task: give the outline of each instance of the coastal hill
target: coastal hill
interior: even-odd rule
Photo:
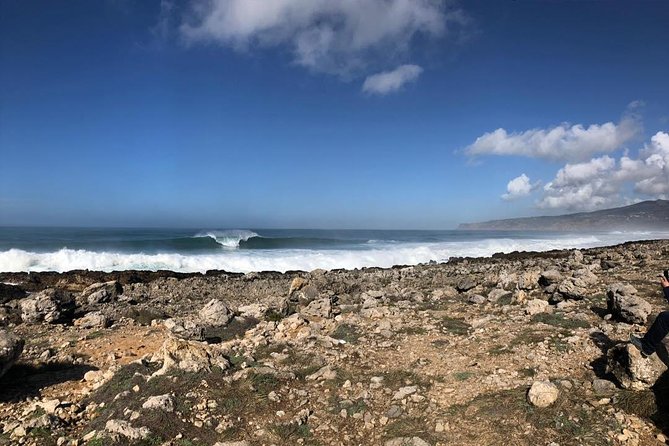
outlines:
[[[646,201],[623,207],[587,212],[556,216],[547,216],[494,220],[485,222],[460,224],[458,229],[473,230],[536,230],[559,231],[592,230],[669,230],[669,200],[657,200],[653,201]]]

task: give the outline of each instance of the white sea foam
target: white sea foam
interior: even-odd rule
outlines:
[[[259,235],[253,231],[232,229],[234,230],[214,231],[202,231],[195,235],[196,238],[203,237],[209,237],[216,241],[217,243],[226,248],[238,248],[241,241],[245,241],[253,237],[258,237]]]
[[[372,266],[387,267],[399,264],[415,264],[433,261],[446,261],[449,257],[469,256],[474,257],[489,256],[498,252],[527,251],[580,248],[608,245],[646,238],[666,238],[669,234],[661,235],[656,233],[641,237],[631,237],[627,234],[568,236],[549,239],[487,239],[472,241],[457,241],[437,243],[392,244],[376,246],[371,249],[345,250],[227,250],[214,254],[196,254],[190,255],[174,253],[157,254],[100,252],[83,250],[61,249],[55,252],[39,253],[15,249],[0,252],[0,271],[67,271],[75,269],[83,269],[109,271],[134,269],[145,270],[164,269],[183,272],[202,272],[213,269],[220,269],[234,272],[303,270],[345,268],[349,269]]]

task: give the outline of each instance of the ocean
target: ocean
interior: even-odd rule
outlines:
[[[0,272],[37,271],[65,271],[80,269],[107,271],[120,270],[169,270],[183,272],[202,272],[215,269],[233,272],[274,271],[377,267],[447,261],[451,257],[474,256],[489,256],[497,252],[528,251],[597,247],[636,240],[669,238],[669,232],[626,232],[570,233],[444,230],[440,231],[396,230],[297,230],[275,229],[227,229],[219,230],[183,229],[0,227]]]

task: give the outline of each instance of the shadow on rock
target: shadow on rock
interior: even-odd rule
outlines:
[[[615,378],[611,373],[607,372],[607,351],[618,342],[612,340],[609,336],[602,332],[594,332],[590,334],[590,338],[595,345],[602,351],[602,355],[591,362],[592,369],[596,376],[599,378],[610,380],[615,382]]]
[[[36,365],[23,363],[16,363],[0,380],[0,403],[15,402],[22,401],[29,397],[39,396],[42,389],[54,385],[72,381],[79,381],[83,379],[85,373],[92,370],[97,370],[97,368],[84,364],[58,363],[40,364]]]

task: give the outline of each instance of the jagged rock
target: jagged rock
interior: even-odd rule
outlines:
[[[96,311],[88,313],[83,317],[75,320],[74,325],[80,328],[88,329],[93,328],[105,328],[109,326],[110,322],[106,315],[99,311]]]
[[[521,290],[530,290],[536,288],[539,280],[540,275],[538,271],[524,271],[518,278],[518,288]]]
[[[583,263],[584,257],[584,256],[583,252],[577,249],[573,251],[572,252],[570,257],[573,262],[579,264]]]
[[[336,299],[329,297],[314,300],[299,312],[306,316],[312,316],[326,318],[330,318],[334,316],[337,312],[333,304]]]
[[[607,355],[607,372],[614,375],[622,387],[626,389],[641,390],[648,389],[656,382],[659,377],[666,369],[666,367],[656,354],[644,359],[637,348],[628,343],[619,343],[608,350]]]
[[[459,281],[456,286],[456,290],[459,292],[465,292],[476,287],[477,286],[477,282],[470,276],[466,276]]]
[[[557,399],[559,395],[559,390],[557,386],[549,381],[535,381],[529,390],[528,395],[528,401],[533,405],[537,407],[544,408],[553,404]]]
[[[53,323],[66,322],[72,315],[74,308],[74,301],[70,293],[61,290],[53,289],[47,289],[43,291],[32,295],[19,301],[19,305],[21,313],[21,319],[27,323],[35,323],[42,322]]]
[[[501,298],[503,297],[512,294],[503,289],[495,288],[488,293],[487,300],[491,302],[496,302]]]
[[[165,395],[153,396],[150,397],[143,403],[142,408],[145,409],[153,409],[162,411],[167,412],[174,412],[174,400],[170,394],[163,394]]]
[[[267,306],[257,303],[256,303],[238,307],[238,313],[243,317],[249,318],[260,319],[259,320],[263,318],[267,311]]]
[[[106,282],[93,284],[84,289],[81,294],[82,298],[86,300],[91,305],[110,302],[114,301],[124,291],[120,283],[116,281],[110,281]]]
[[[146,427],[135,428],[128,422],[123,420],[114,419],[106,421],[105,430],[111,434],[124,437],[131,440],[141,440],[151,436],[151,431]]]
[[[633,324],[644,324],[652,310],[652,306],[645,300],[635,295],[637,290],[630,285],[626,285],[618,283],[610,286],[607,292],[607,306],[608,310],[616,319]]]
[[[5,303],[16,299],[20,299],[26,296],[26,292],[20,287],[16,285],[7,284],[0,282],[0,305]]]
[[[170,337],[165,341],[157,354],[157,362],[162,362],[162,368],[151,376],[158,376],[163,375],[175,369],[192,373],[196,373],[202,371],[211,371],[211,367],[218,367],[223,370],[229,368],[230,364],[219,347],[195,341],[189,341]]]
[[[550,311],[550,306],[548,302],[540,299],[533,299],[526,302],[525,311],[527,315],[533,315]]]
[[[291,282],[291,284],[289,290],[288,296],[292,296],[294,292],[299,290],[301,289],[309,283],[306,279],[299,277],[295,277]]]
[[[586,290],[582,288],[577,286],[572,280],[564,280],[559,283],[557,287],[556,292],[566,299],[575,300],[582,300],[585,296]]]
[[[559,283],[562,279],[562,274],[558,270],[553,269],[547,270],[542,272],[539,278],[539,284],[544,287],[547,287],[551,285]]]
[[[400,400],[404,398],[417,392],[418,389],[417,386],[408,386],[400,388],[397,392],[396,391],[392,398],[394,400]]]
[[[164,320],[163,324],[171,333],[183,339],[191,340],[204,341],[205,339],[205,329],[199,322],[189,318],[172,318]]]
[[[398,437],[388,440],[384,444],[384,446],[430,446],[430,444],[424,440],[419,437],[413,436],[415,437]]]
[[[24,341],[15,335],[5,330],[0,330],[0,377],[2,377],[16,361],[22,353],[24,345]]]
[[[234,314],[230,308],[223,302],[216,299],[212,299],[200,310],[198,314],[202,322],[207,325],[215,327],[221,327],[226,325],[231,321],[234,316]]]
[[[486,302],[486,298],[483,296],[476,294],[471,296],[468,299],[469,302],[475,304],[481,304],[485,302]]]
[[[331,380],[336,378],[337,374],[336,370],[335,370],[330,366],[328,365],[323,367],[314,373],[306,377],[306,379],[311,381],[324,380]]]

